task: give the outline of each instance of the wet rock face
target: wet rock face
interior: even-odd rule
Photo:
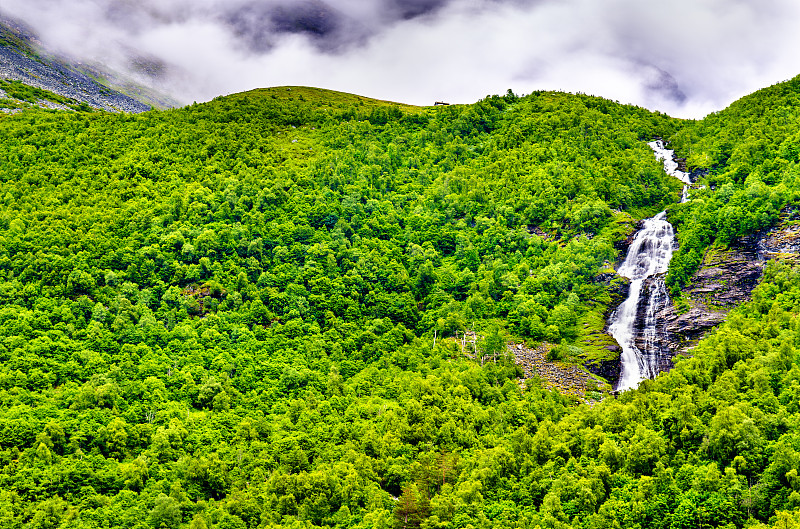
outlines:
[[[650,351],[648,361],[654,368],[655,373],[669,370],[673,366],[671,350],[671,338],[667,323],[663,316],[663,312],[672,305],[667,293],[664,283],[665,274],[648,278],[643,285],[640,301],[637,307],[637,318],[634,326],[635,336],[635,344],[640,351]],[[654,312],[651,317],[654,321],[654,325],[649,328],[646,324],[648,317],[647,312],[649,299],[653,299],[653,306],[649,308]]]
[[[671,303],[660,312],[659,318],[663,323],[667,349],[674,355],[685,352],[699,341],[707,331],[725,320],[730,310],[750,299],[753,290],[761,279],[766,262],[771,259],[797,256],[800,252],[800,226],[783,224],[776,227],[739,239],[727,251],[711,249],[706,252],[700,268],[682,290],[682,296],[687,303],[688,309],[681,310]]]
[[[644,284],[640,302],[637,306],[637,322],[634,328],[636,346],[642,351],[646,350],[646,340],[653,340],[654,359],[660,371],[668,371],[673,365],[672,358],[677,354],[685,353],[692,347],[710,330],[725,320],[730,310],[750,299],[752,292],[761,279],[766,262],[771,259],[800,257],[800,225],[787,224],[785,220],[800,215],[787,209],[782,215],[784,221],[779,226],[736,240],[727,250],[709,249],[706,253],[699,269],[682,291],[682,299],[686,302],[679,308],[670,299],[658,308],[656,330],[647,335],[644,323],[647,309],[645,301],[653,288],[659,288],[659,281],[663,282],[663,275],[648,278]],[[592,372],[603,377],[616,386],[620,371],[620,360],[611,360],[587,366]]]
[[[599,376],[608,381],[612,388],[617,386],[620,375],[620,362],[619,358],[615,360],[608,360],[586,365],[587,369],[594,374]],[[617,347],[617,353],[621,352],[621,348]]]
[[[601,273],[596,276],[594,280],[597,283],[602,283],[606,285],[612,298],[612,305],[616,305],[624,300],[629,295],[630,285],[630,280],[615,273]],[[605,315],[608,317],[609,313]]]
[[[620,258],[619,256],[620,261],[617,265],[621,264],[621,261],[624,260],[629,248],[632,243],[634,239],[636,234],[644,227],[644,222],[645,221],[641,220],[635,225],[635,229],[624,239],[617,241],[613,244],[614,248],[619,251]]]
[[[710,171],[708,169],[698,168],[694,168],[689,173],[689,177],[692,182],[696,182],[700,178],[704,177],[708,175]]]
[[[602,332],[606,334],[606,338],[610,343],[605,348],[609,353],[609,359],[590,362],[585,363],[585,367],[592,373],[603,378],[610,383],[612,387],[616,387],[620,373],[620,356],[622,349],[613,337],[607,334],[608,328],[608,322],[605,327]],[[604,316],[604,321],[608,321],[614,309],[628,297],[630,289],[630,280],[615,273],[601,273],[594,278],[594,282],[604,284],[608,290],[612,300]]]

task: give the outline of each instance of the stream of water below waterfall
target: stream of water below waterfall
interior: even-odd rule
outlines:
[[[644,221],[644,227],[636,233],[625,258],[617,273],[631,280],[629,294],[626,300],[615,310],[610,319],[609,333],[616,339],[623,351],[620,358],[621,370],[616,390],[621,391],[637,387],[642,380],[655,377],[659,373],[662,357],[669,353],[662,344],[665,332],[659,328],[657,314],[669,304],[664,278],[676,244],[672,225],[665,219],[667,214],[663,211],[657,215]],[[653,150],[657,159],[664,161],[664,170],[684,183],[682,202],[688,201],[688,188],[691,182],[688,174],[679,170],[678,165],[673,159],[673,151],[666,148],[660,139],[648,144]]]

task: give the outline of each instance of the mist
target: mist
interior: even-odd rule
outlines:
[[[0,11],[32,26],[44,46],[81,61],[102,63],[165,92],[183,103],[209,100],[215,96],[267,86],[309,85],[424,106],[440,100],[452,103],[470,103],[490,94],[503,93],[510,88],[517,94],[550,89],[593,94],[682,117],[697,118],[725,107],[740,96],[800,74],[800,5],[792,0],[675,0],[657,5],[636,0],[227,0],[4,0]]]

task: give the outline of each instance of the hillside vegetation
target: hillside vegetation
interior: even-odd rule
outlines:
[[[714,135],[712,128],[593,97],[546,92],[488,97],[472,105],[418,108],[316,89],[283,87],[238,94],[177,110],[131,115],[27,109],[0,122],[0,527],[252,528],[265,527],[614,527],[673,528],[798,522],[800,502],[798,419],[800,272],[781,262],[772,265],[754,297],[670,373],[621,396],[587,404],[541,388],[535,380],[519,385],[520,370],[506,354],[505,339],[550,342],[554,356],[580,362],[610,354],[596,339],[615,284],[604,279],[618,254],[613,244],[630,234],[636,222],[679,200],[680,184],[666,176],[645,142],[656,136],[671,138],[684,151]],[[762,184],[779,210],[789,198],[791,163]],[[672,208],[683,234],[694,230],[688,207],[718,214],[718,187],[701,204]],[[470,330],[480,337],[469,359],[454,338]],[[745,183],[732,178],[734,192],[749,197]]]
[[[681,130],[672,139],[673,145],[680,154],[687,157],[687,164],[704,175],[698,182],[706,188],[693,192],[691,202],[673,207],[669,219],[676,225],[680,248],[671,265],[667,282],[678,295],[678,287],[686,282],[699,265],[704,251],[711,244],[726,247],[737,238],[771,226],[777,221],[781,209],[787,204],[797,204],[800,196],[800,75],[792,80],[766,88],[736,102],[729,107]]]

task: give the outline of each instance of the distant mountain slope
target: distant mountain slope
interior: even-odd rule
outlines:
[[[421,110],[423,107],[388,101],[375,99],[364,96],[315,87],[297,86],[282,86],[278,87],[261,88],[224,96],[219,96],[214,100],[239,101],[246,101],[259,98],[268,98],[274,101],[290,102],[296,101],[307,106],[320,106],[330,110],[335,108],[352,111],[356,108],[365,106],[371,108],[383,107],[388,108],[396,107],[400,110],[405,111]]]
[[[26,85],[51,92],[77,104],[84,103],[94,108],[115,112],[129,112],[136,113],[146,111],[152,107],[165,108],[176,106],[176,102],[165,96],[101,68],[71,63],[42,51],[33,34],[23,26],[16,22],[0,16],[0,79],[20,81]],[[52,106],[54,97],[41,106]]]

